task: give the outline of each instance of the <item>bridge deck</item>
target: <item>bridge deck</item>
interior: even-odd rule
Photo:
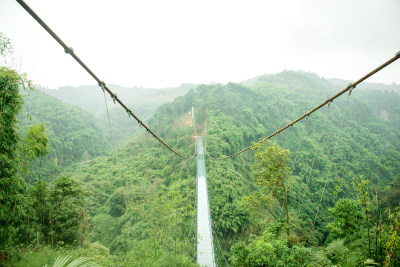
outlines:
[[[205,170],[204,153],[203,146],[202,137],[198,137],[197,160],[197,232],[198,236],[197,253],[197,263],[201,266],[215,266],[212,235],[211,220],[208,197],[206,175]]]

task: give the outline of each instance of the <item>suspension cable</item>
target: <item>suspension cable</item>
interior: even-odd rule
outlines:
[[[15,0],[44,28],[64,49],[64,51],[76,60],[78,64],[82,66],[96,81],[101,88],[104,88],[113,100],[117,102],[124,108],[128,115],[133,117],[137,121],[139,125],[144,127],[148,133],[158,140],[158,141],[172,152],[178,156],[182,158],[188,158],[184,156],[177,152],[169,146],[159,137],[130,110],[117,96],[117,95],[112,92],[103,81],[98,78],[83,62],[75,53],[72,47],[68,47],[50,28],[26,3],[22,0]]]
[[[105,92],[103,89],[103,92],[105,103],[106,108],[107,112],[108,121],[110,133],[112,140],[113,147],[115,159],[115,165],[117,162],[117,156],[115,142],[112,130],[110,117],[109,112],[108,105]]]
[[[368,78],[381,70],[386,67],[400,58],[400,51],[395,54],[395,56],[390,59],[355,82],[350,84],[344,89],[335,95],[328,99],[322,103],[298,118],[270,135],[247,147],[235,153],[228,156],[213,159],[218,160],[222,160],[234,157],[253,148],[256,144],[265,142],[265,141],[278,134],[297,123],[303,119],[310,115],[324,106],[331,103],[334,100],[343,94],[355,88],[359,84],[364,81]]]
[[[291,129],[294,127],[290,126],[285,137],[285,140],[283,144],[282,143],[282,147],[283,145],[287,147],[287,148],[289,147],[288,142],[289,138],[288,138],[290,134],[291,130]]]
[[[312,229],[311,230],[309,237],[306,239],[309,241],[315,228],[315,224],[317,219],[320,208],[323,198],[326,189],[328,178],[329,178],[332,165],[335,155],[336,150],[340,137],[343,125],[344,120],[347,112],[348,104],[349,101],[348,101],[353,88],[351,88],[348,95],[344,112],[339,129],[334,148],[330,161],[327,176],[326,175],[324,186],[321,195],[319,203],[316,211]]]
[[[304,121],[304,127],[300,137],[299,136],[299,140],[296,151],[295,152],[296,155],[295,156],[292,167],[292,174],[295,170],[295,165],[297,161],[298,156],[300,147],[303,140],[304,133],[305,133],[307,128],[308,116],[307,116]]]
[[[217,242],[219,249],[220,252],[223,257],[224,260],[226,264],[226,266],[230,267],[228,266],[230,266],[226,259],[223,251],[220,245],[218,236],[216,234],[213,227],[212,228],[213,236],[214,236],[217,241]]]
[[[308,186],[311,179],[312,173],[316,159],[318,154],[319,148],[322,138],[325,128],[326,123],[328,119],[329,111],[329,106],[330,108],[329,104],[327,110],[326,114],[321,130],[318,141],[314,156],[312,163],[310,172],[308,176],[308,178],[306,178],[306,187],[305,187],[302,199],[300,206],[300,209],[299,214],[301,214],[302,209],[303,205],[307,190],[308,190]]]

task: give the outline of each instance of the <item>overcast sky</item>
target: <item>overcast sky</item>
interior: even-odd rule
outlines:
[[[105,82],[125,86],[163,87],[176,86],[182,83],[239,82],[259,75],[276,73],[286,69],[310,71],[326,78],[339,78],[356,80],[393,56],[400,50],[400,0],[283,0],[277,1],[195,0],[112,0],[24,0],[29,6],[50,26],[67,45],[73,47],[77,55]],[[0,0],[0,31],[10,38],[14,48],[14,65],[36,83],[53,88],[69,85],[73,86],[95,84],[94,80],[63,50],[15,0]],[[400,59],[367,81],[400,84]]]

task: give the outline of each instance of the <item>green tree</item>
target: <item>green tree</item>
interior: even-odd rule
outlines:
[[[34,212],[34,219],[36,231],[36,242],[38,243],[42,241],[46,244],[51,243],[51,226],[50,222],[51,216],[50,212],[51,210],[51,205],[49,197],[50,197],[50,189],[47,182],[40,180],[35,183],[35,184],[30,191],[30,197],[32,209]]]
[[[253,149],[255,151],[254,158],[256,163],[252,166],[254,173],[255,182],[258,186],[261,193],[272,196],[285,211],[286,215],[287,231],[287,236],[290,237],[290,219],[288,205],[288,188],[290,177],[290,171],[288,164],[290,158],[290,154],[289,150],[281,148],[281,147],[268,141],[267,143],[256,144]]]
[[[340,238],[344,238],[344,242],[346,242],[347,238],[359,229],[359,225],[358,223],[361,217],[361,213],[358,209],[358,205],[357,201],[349,199],[343,198],[336,202],[335,207],[328,210],[333,214],[334,221],[327,225],[328,229],[330,229],[330,233],[331,237],[335,239]]]
[[[389,212],[389,227],[388,231],[384,234],[386,242],[385,241],[386,257],[385,266],[390,266],[393,257],[394,255],[396,259],[396,254],[397,256],[400,251],[400,207],[398,207],[394,213]],[[394,266],[397,266],[396,262]]]
[[[88,223],[87,222],[87,202],[88,192],[76,181],[68,177],[59,177],[50,193],[50,200],[52,208],[51,211],[51,217],[52,233],[54,233],[54,242],[61,244],[78,244],[78,240],[82,244],[87,234]]]
[[[45,133],[45,127],[43,123],[39,123],[38,125],[34,125],[29,128],[26,132],[25,136],[19,144],[19,150],[21,154],[21,170],[23,170],[25,161],[29,162],[36,158],[47,155],[48,151],[47,145],[48,143],[48,139]],[[25,172],[27,169],[25,166]]]
[[[357,197],[358,201],[362,206],[362,207],[364,214],[365,226],[366,224],[367,232],[368,246],[369,256],[371,259],[371,244],[370,229],[369,214],[369,210],[370,198],[368,195],[368,190],[369,180],[362,179],[362,176],[358,177],[360,178],[353,177],[353,186],[357,192]]]
[[[23,102],[20,92],[20,88],[31,88],[30,80],[29,82],[25,76],[20,74],[13,70],[6,67],[0,67],[0,250],[14,243],[20,242],[25,239],[15,237],[27,228],[23,224],[25,217],[26,204],[24,196],[26,184],[18,175],[19,166],[18,162],[17,147],[19,138],[17,133],[16,118],[17,114],[21,110]],[[11,51],[9,47],[9,40],[0,34],[0,57],[3,57],[6,51]]]

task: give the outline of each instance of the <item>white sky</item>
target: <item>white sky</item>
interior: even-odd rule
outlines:
[[[310,71],[326,78],[339,78],[356,80],[393,56],[400,50],[400,0],[259,0],[238,1],[234,0],[125,0],[24,0],[67,45],[73,47],[77,55],[105,82],[125,86],[163,87],[176,86],[182,83],[237,82],[260,75],[277,73],[285,69]],[[27,74],[34,83],[54,88],[59,86],[96,84],[94,80],[81,68],[15,0],[0,0],[0,31],[11,39],[14,49],[15,66]],[[368,80],[368,82],[400,83],[400,59]]]

